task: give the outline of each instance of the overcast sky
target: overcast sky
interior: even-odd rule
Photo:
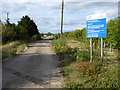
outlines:
[[[5,22],[6,16],[7,11],[9,14],[10,22],[13,23],[17,24],[17,21],[21,21],[19,20],[23,17],[22,16],[28,15],[31,19],[33,19],[38,27],[38,30],[41,32],[45,32],[43,33],[49,32],[56,33],[60,32],[61,12],[61,0],[57,1],[58,0],[10,0],[12,1],[8,0],[4,1],[2,0],[2,10],[0,9],[1,16],[1,20]],[[107,21],[110,19],[112,19],[118,16],[118,0],[111,0],[104,2],[106,0],[91,0],[91,1],[86,0],[86,2],[82,0],[64,0],[64,22],[63,31],[72,31],[76,29],[81,29],[85,27],[86,25],[86,16],[95,14],[100,13],[106,13],[107,17]]]

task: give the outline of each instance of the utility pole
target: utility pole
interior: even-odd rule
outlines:
[[[9,18],[9,13],[7,13],[6,23],[9,24],[9,19],[8,16]]]
[[[9,13],[7,13],[7,19],[8,21],[8,17]]]
[[[63,27],[63,11],[64,1],[62,0],[62,4],[61,17],[61,37],[62,35],[63,31],[62,33]]]

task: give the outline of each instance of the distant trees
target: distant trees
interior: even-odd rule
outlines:
[[[37,27],[34,21],[32,20],[26,15],[25,17],[24,15],[20,21],[18,21],[18,25],[13,24],[15,23],[12,24],[8,21],[10,20],[6,20],[7,23],[4,25],[2,23],[2,42],[5,43],[9,42],[10,41],[21,40],[28,41],[34,39],[32,40],[39,39],[40,39],[40,35],[38,31]]]
[[[120,17],[116,17],[118,18],[112,19],[109,21],[108,20],[107,27],[107,36],[108,37],[104,38],[104,42],[106,43],[106,46],[115,48],[119,48],[120,50],[120,29],[119,31],[120,25]],[[77,40],[84,42],[89,43],[89,41],[90,39],[86,37],[86,28],[81,29],[83,30],[77,30],[70,32],[66,32],[62,35],[72,39]],[[96,44],[94,45],[99,44],[100,44],[100,38],[93,38],[93,42]],[[58,36],[56,33],[55,36]]]
[[[27,16],[23,16],[23,19],[22,17],[21,21],[18,22],[18,24],[17,28],[19,29],[20,35],[21,35],[27,38],[27,37],[31,37],[35,35],[35,34],[39,34],[37,27],[33,20],[32,20]]]
[[[119,44],[120,40],[120,36],[119,25],[120,23],[118,25],[118,21],[119,23],[120,21],[120,17],[119,17],[117,18],[116,18],[112,20],[112,18],[109,22],[108,20],[107,27],[107,37],[104,41],[108,44],[106,45],[110,45],[111,44],[114,48],[118,48],[119,47],[120,49],[120,42]]]
[[[80,37],[82,33],[81,34],[80,30],[74,30],[76,31],[71,31],[73,32],[69,33],[68,37],[74,39],[78,39],[78,37]]]
[[[53,33],[49,32],[47,33],[41,33],[44,35],[50,36],[48,35],[53,35]]]
[[[47,35],[54,35],[50,32],[48,32]]]

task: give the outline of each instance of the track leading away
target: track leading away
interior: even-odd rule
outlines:
[[[19,55],[15,57],[11,58],[4,62],[3,61],[2,68],[2,79],[3,77],[2,84],[2,88],[61,88],[64,81],[63,77],[58,67],[60,63],[58,56],[56,56],[52,49],[51,45],[52,41],[53,40],[49,40],[50,37],[48,37],[42,40],[33,42],[29,44],[29,48],[25,51],[23,52]]]

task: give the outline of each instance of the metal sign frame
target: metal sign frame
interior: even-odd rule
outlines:
[[[87,38],[105,38],[106,36],[106,14],[97,14],[95,15],[91,15],[87,16]]]
[[[92,63],[92,38],[101,38],[101,59],[103,62],[103,38],[107,37],[106,36],[106,14],[105,13],[101,14],[91,15],[87,16],[87,34],[86,32],[87,36],[86,34],[87,38],[90,38],[90,48],[91,46],[90,55],[91,59],[90,60]]]

